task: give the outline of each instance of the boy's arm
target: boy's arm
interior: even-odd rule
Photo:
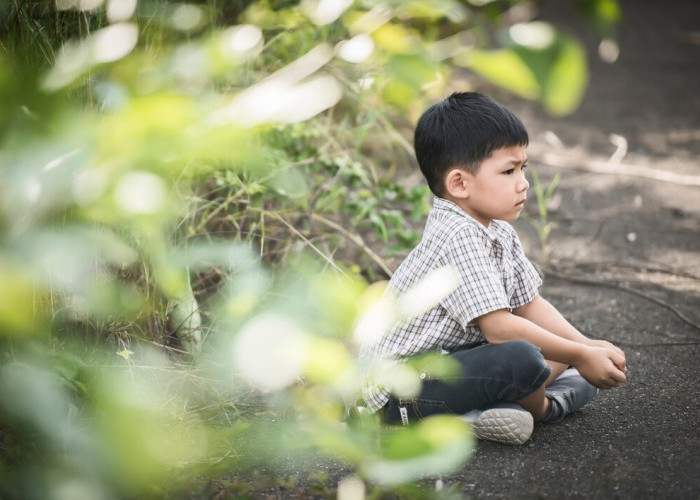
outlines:
[[[613,350],[624,357],[624,352],[619,348],[611,343],[604,340],[596,340],[590,339],[584,335],[568,322],[555,307],[540,295],[536,295],[534,299],[528,303],[513,310],[513,313],[526,319],[532,322],[546,330],[555,334],[563,338],[591,346],[605,347]],[[626,366],[620,367],[626,373]]]
[[[625,357],[610,348],[587,345],[555,334],[525,318],[511,313],[504,309],[486,314],[476,319],[486,340],[490,343],[496,344],[512,340],[525,340],[540,348],[546,359],[561,362],[576,367],[584,378],[597,387],[604,389],[614,387],[626,381],[624,370],[618,367],[625,367]]]

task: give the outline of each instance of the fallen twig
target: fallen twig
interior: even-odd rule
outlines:
[[[631,347],[670,347],[679,346],[700,345],[700,342],[677,342],[655,343],[641,343],[618,341],[613,342],[617,345]]]
[[[699,332],[700,332],[700,325],[687,317],[679,310],[670,304],[662,300],[623,284],[605,281],[593,278],[566,274],[553,269],[544,267],[542,269],[545,274],[556,278],[582,284],[597,286],[601,286],[618,289],[645,299],[667,309],[673,313],[684,322]]]
[[[541,163],[555,167],[589,171],[590,172],[638,177],[687,186],[695,186],[700,187],[700,176],[686,175],[655,169],[641,165],[596,160],[582,161],[578,158],[569,157],[550,153],[544,153],[538,158]]]
[[[600,262],[590,261],[586,262],[582,261],[576,261],[577,267],[589,267],[596,268],[603,267],[607,268],[611,267],[626,268],[632,269],[641,272],[650,272],[661,273],[683,278],[695,280],[700,280],[700,276],[686,271],[684,270],[649,262],[631,262],[609,261],[598,261]]]

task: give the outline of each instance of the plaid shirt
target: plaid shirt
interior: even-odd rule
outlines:
[[[457,288],[434,307],[409,320],[397,322],[377,344],[361,346],[360,361],[370,363],[378,358],[401,361],[429,351],[452,352],[472,344],[484,341],[484,337],[475,319],[492,311],[504,309],[511,310],[528,303],[535,297],[542,282],[537,272],[525,256],[518,236],[510,224],[502,221],[493,221],[487,229],[454,203],[435,197],[432,209],[427,220],[422,240],[405,259],[393,275],[386,292],[397,298],[414,286],[416,282],[434,270],[450,265],[459,273]],[[389,392],[369,377],[362,392],[369,411],[376,411],[385,405],[389,398]]]

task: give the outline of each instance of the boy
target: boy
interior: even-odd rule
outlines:
[[[380,411],[385,421],[405,424],[436,413],[464,414],[478,437],[518,445],[529,440],[535,422],[557,423],[586,404],[599,390],[618,386],[626,381],[626,360],[623,351],[606,341],[589,339],[573,327],[553,306],[538,294],[541,279],[524,254],[516,233],[507,222],[517,219],[524,207],[529,184],[526,177],[528,135],[521,121],[501,104],[479,93],[456,93],[425,111],[416,126],[414,142],[417,160],[435,199],[420,244],[408,255],[389,282],[387,292],[397,298],[430,272],[450,264],[458,273],[459,286],[435,306],[411,320],[397,322],[377,344],[361,346],[362,360],[380,359],[401,362],[418,355],[437,351],[453,357],[461,367],[460,374],[444,379],[422,372],[422,388],[417,396],[406,400],[396,396],[378,380],[370,380],[363,391],[368,411]]]

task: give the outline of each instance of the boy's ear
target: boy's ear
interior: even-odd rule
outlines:
[[[470,181],[470,174],[464,170],[457,168],[452,168],[447,173],[445,177],[445,189],[452,197],[460,199],[465,199],[469,197]]]

